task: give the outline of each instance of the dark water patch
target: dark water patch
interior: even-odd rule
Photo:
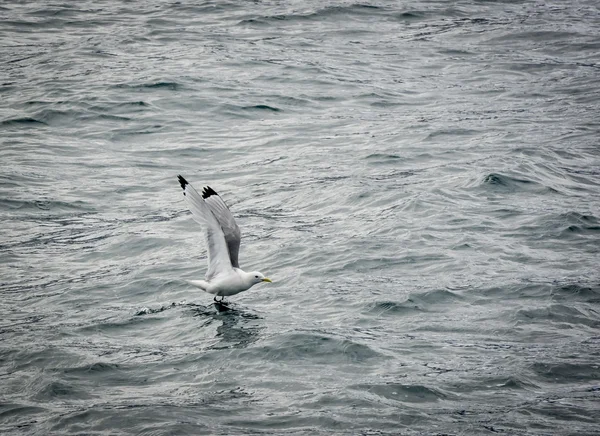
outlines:
[[[596,413],[591,411],[586,404],[593,404],[597,402],[597,398],[581,398],[576,395],[570,395],[553,396],[542,398],[532,403],[525,404],[519,408],[523,411],[525,415],[530,417],[529,422],[534,421],[535,425],[528,424],[529,428],[538,428],[546,431],[546,434],[556,434],[556,427],[561,426],[568,427],[569,431],[564,434],[577,435],[597,435],[597,420]]]
[[[423,293],[411,293],[408,300],[409,301],[413,300],[420,301],[429,305],[446,304],[456,303],[464,301],[464,298],[458,294],[446,289],[435,290],[427,291]]]
[[[331,428],[339,431],[347,427],[347,423],[338,417],[321,414],[300,413],[296,410],[283,409],[275,413],[269,413],[266,417],[256,416],[250,416],[239,418],[233,417],[227,421],[233,434],[261,434],[302,435],[318,433],[320,428]]]
[[[150,103],[140,100],[133,101],[122,102],[118,101],[103,101],[92,104],[87,103],[82,105],[88,112],[85,119],[93,119],[96,117],[103,117],[101,116],[109,117],[113,116],[115,120],[132,120],[132,118],[124,116],[123,114],[135,113],[136,114],[145,112],[152,106]]]
[[[529,378],[522,375],[513,374],[505,377],[483,376],[474,375],[472,379],[468,381],[464,380],[458,383],[452,383],[452,391],[458,393],[467,393],[471,394],[483,391],[485,392],[494,391],[500,392],[504,390],[525,391],[535,391],[541,389],[538,385],[532,382]]]
[[[0,92],[8,92],[14,90],[14,82],[5,82],[0,84]]]
[[[508,300],[509,299],[545,299],[550,295],[551,289],[549,285],[542,283],[526,284],[508,284],[505,286],[495,286],[488,288],[479,289],[470,291],[470,292],[487,297],[493,300],[500,299]],[[479,304],[488,304],[487,300],[486,299],[479,301]]]
[[[91,206],[87,203],[83,201],[68,202],[57,200],[17,200],[9,198],[0,198],[0,210],[12,211],[17,210],[21,213],[24,212],[32,212],[39,213],[40,210],[51,212],[54,214],[60,214],[70,212],[87,212],[91,210]]]
[[[553,286],[550,291],[550,294],[553,301],[571,303],[575,301],[595,304],[600,303],[600,283],[598,284],[588,286],[574,283],[560,286]]]
[[[391,165],[398,164],[400,160],[404,158],[399,155],[395,154],[379,153],[374,153],[370,154],[364,158],[369,164],[376,165]]]
[[[253,111],[264,111],[277,112],[281,112],[281,109],[277,108],[276,107],[263,104],[258,105],[245,106],[241,107],[242,110]]]
[[[150,91],[159,90],[179,91],[184,89],[184,87],[181,83],[170,81],[159,81],[155,82],[151,82],[138,84],[128,84],[124,83],[113,86],[118,89],[125,89]]]
[[[385,181],[402,179],[406,179],[415,175],[419,171],[409,170],[403,170],[396,169],[392,170],[389,170],[385,172],[382,171],[378,173],[374,174],[369,174],[366,178],[376,181]],[[411,182],[407,181],[406,184]]]
[[[488,189],[501,190],[507,192],[525,192],[548,193],[558,193],[556,189],[543,185],[535,181],[529,179],[518,177],[514,177],[497,173],[490,173],[483,178],[481,186]]]
[[[22,117],[18,118],[7,119],[0,122],[0,127],[11,126],[20,126],[24,127],[43,126],[47,126],[48,124],[46,121],[30,117]]]
[[[520,379],[514,376],[503,379],[494,379],[485,381],[481,381],[489,386],[495,386],[499,388],[511,389],[520,390],[536,390],[540,388],[539,386],[529,381]]]
[[[80,327],[76,330],[81,334],[89,334],[93,333],[97,335],[120,336],[125,336],[130,335],[132,330],[137,330],[149,328],[155,328],[161,325],[163,321],[163,319],[159,317],[153,317],[149,316],[145,317],[140,317],[136,312],[135,317],[119,320],[115,320],[97,321],[91,324]],[[166,308],[161,311],[151,312],[155,314],[163,312],[168,309]]]
[[[425,140],[437,139],[440,137],[473,136],[482,133],[476,130],[464,129],[441,129],[430,133]]]
[[[148,18],[145,23],[148,26],[161,29],[162,30],[153,30],[151,34],[159,34],[165,30],[165,28],[172,28],[178,26],[178,21],[170,19],[160,18]]]
[[[48,409],[34,405],[9,402],[3,402],[0,405],[0,431],[4,434],[19,434],[24,431],[27,432],[29,428],[35,426],[40,420],[44,420],[44,415],[50,412]]]
[[[34,31],[47,32],[57,28],[62,28],[68,25],[68,20],[52,17],[48,17],[44,19],[26,19],[10,20],[12,19],[3,20],[3,25],[12,27],[12,30],[17,33],[25,33]]]
[[[548,44],[551,40],[556,39],[561,42],[568,38],[577,39],[582,35],[575,32],[568,32],[557,30],[535,30],[537,31],[517,32],[513,32],[496,37],[488,39],[487,42],[513,41],[523,40],[528,42],[533,41],[542,41]]]
[[[197,399],[186,403],[169,398],[162,398],[157,394],[153,399],[141,399],[137,401],[110,401],[68,408],[63,413],[55,414],[43,425],[47,430],[46,434],[62,434],[93,435],[116,434],[155,435],[174,434],[197,435],[215,434],[215,417],[220,417],[223,410],[236,405],[235,399],[225,397],[221,398],[220,408]]]
[[[53,106],[66,106],[74,104],[69,100],[48,100],[32,99],[34,100],[29,100],[23,103],[24,107],[32,108],[38,106],[42,107]]]
[[[515,316],[516,320],[527,323],[559,323],[564,328],[570,327],[572,328],[577,325],[583,325],[594,328],[600,327],[600,314],[589,311],[581,312],[585,309],[580,310],[572,307],[561,304],[553,304],[545,308],[525,309],[519,310]]]
[[[134,101],[118,103],[117,102],[116,106],[121,107],[136,106],[147,107],[151,106],[150,104],[144,101],[138,100],[139,101]]]
[[[597,362],[591,363],[551,362],[553,363],[537,362],[529,366],[533,373],[543,381],[555,383],[572,383],[576,382],[593,383],[597,381],[600,377],[600,367]]]
[[[506,187],[510,186],[514,184],[529,184],[534,182],[526,179],[518,179],[496,173],[492,173],[484,177],[483,182],[485,184],[495,186],[493,185],[499,186]]]
[[[34,397],[37,401],[71,400],[88,400],[95,397],[93,395],[85,390],[68,383],[54,380],[54,381],[45,382],[37,391]]]
[[[576,212],[569,212],[564,214],[559,215],[553,220],[561,223],[563,227],[562,235],[566,236],[570,233],[587,234],[598,234],[600,231],[600,220],[592,214],[583,214]]]
[[[391,100],[380,100],[382,101],[378,101],[369,103],[371,107],[378,108],[392,108],[400,106],[403,106],[407,104],[406,102],[395,101]]]
[[[143,125],[136,127],[127,128],[123,128],[118,130],[115,129],[114,133],[111,136],[111,140],[118,141],[126,141],[133,137],[135,137],[138,135],[150,135],[163,133],[168,131],[169,127],[164,125],[158,124],[150,124],[148,125]]]
[[[384,384],[361,384],[352,386],[349,388],[363,391],[387,399],[409,404],[432,403],[448,398],[449,394],[447,394],[438,389],[417,384],[402,384],[389,382]]]
[[[19,316],[13,314],[4,318],[1,322],[0,327],[0,333],[10,333],[32,331],[42,329],[43,321],[48,320],[49,315],[45,314],[23,314]],[[5,291],[12,291],[9,289]]]
[[[93,116],[87,116],[84,118],[93,119],[105,120],[114,121],[131,121],[132,119],[133,118],[118,115],[108,114],[97,114]]]
[[[249,18],[243,20],[238,24],[245,25],[263,25],[266,23],[274,23],[282,21],[294,23],[294,22],[311,21],[320,21],[332,18],[351,17],[364,17],[383,12],[384,8],[375,5],[361,4],[352,4],[341,6],[327,6],[316,10],[312,12],[300,13],[291,13]]]
[[[67,126],[71,126],[73,122],[83,117],[84,113],[78,110],[70,109],[63,110],[53,109],[43,109],[35,112],[35,119],[39,120],[45,124],[51,126],[58,126],[62,125]]]
[[[88,15],[93,16],[94,13],[102,12],[102,9],[92,8],[78,9],[80,8],[70,8],[66,5],[56,5],[46,4],[42,7],[41,4],[39,9],[27,10],[26,15],[28,16],[44,18],[47,17],[71,17],[82,16]]]
[[[371,359],[384,357],[379,353],[366,345],[357,343],[351,340],[314,333],[290,333],[283,335],[279,335],[271,340],[269,345],[265,345],[252,350],[253,354],[259,353],[270,361],[303,362],[321,363],[330,364],[351,362],[358,363],[364,363]]]
[[[401,302],[386,301],[373,303],[367,306],[369,312],[379,315],[392,316],[407,316],[413,314],[426,312],[447,311],[449,306],[463,302],[464,298],[448,290],[434,290],[423,293],[410,293],[408,297],[405,301]]]
[[[93,364],[71,367],[61,368],[55,368],[54,371],[58,373],[66,375],[79,376],[83,376],[88,375],[93,376],[97,374],[101,375],[106,374],[113,374],[121,372],[124,368],[122,365],[114,363],[104,362],[94,362]]]
[[[426,311],[422,304],[420,304],[412,300],[407,300],[403,302],[384,301],[372,303],[367,306],[368,312],[378,315],[394,316],[397,315],[408,315],[416,313],[420,313]]]
[[[222,152],[226,149],[215,147],[208,148],[197,146],[179,146],[174,144],[173,146],[166,148],[159,148],[150,150],[146,150],[135,153],[139,156],[145,156],[159,158],[166,154],[175,153],[180,158],[197,158],[204,157],[217,152]]]
[[[428,13],[425,11],[419,11],[416,10],[412,11],[407,11],[397,14],[393,15],[395,18],[401,21],[415,21],[423,19],[427,17]]]
[[[530,241],[542,242],[554,240],[562,242],[571,241],[575,241],[579,242],[579,246],[589,251],[596,251],[593,237],[600,235],[600,224],[595,216],[591,215],[585,215],[575,212],[565,212],[567,213],[540,215],[519,226],[514,228],[514,232],[507,232],[506,235],[513,237],[521,237],[526,234]]]

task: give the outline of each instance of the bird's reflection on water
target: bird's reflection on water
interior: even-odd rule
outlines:
[[[194,317],[199,317],[203,319],[221,323],[217,328],[216,338],[220,341],[209,347],[213,349],[234,348],[244,348],[258,340],[260,332],[265,328],[260,322],[263,318],[257,314],[249,310],[230,303],[224,304],[218,303],[214,303],[206,306],[190,304]]]

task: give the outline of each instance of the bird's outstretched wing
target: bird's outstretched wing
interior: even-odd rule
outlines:
[[[223,230],[221,225],[207,203],[197,191],[179,174],[178,179],[180,183],[189,208],[192,213],[193,217],[197,222],[205,227],[208,252],[208,270],[206,274],[207,281],[214,277],[220,274],[232,270],[232,265],[230,258],[229,251]]]
[[[208,186],[202,190],[202,197],[218,221],[222,229],[228,247],[230,259],[232,266],[239,269],[239,263],[238,259],[241,240],[241,232],[225,202],[222,199],[213,189]]]

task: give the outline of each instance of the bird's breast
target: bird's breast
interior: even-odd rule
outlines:
[[[212,293],[221,296],[229,296],[234,295],[249,289],[250,286],[248,286],[239,274],[232,274],[215,280],[213,285],[215,292]]]

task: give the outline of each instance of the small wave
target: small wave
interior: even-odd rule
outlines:
[[[369,312],[375,313],[379,315],[404,315],[417,312],[422,312],[426,311],[424,307],[416,302],[411,300],[407,300],[403,302],[394,302],[390,301],[376,302],[369,305]]]
[[[516,314],[516,319],[528,324],[537,322],[541,322],[545,324],[549,321],[553,323],[559,323],[566,326],[573,325],[583,325],[595,328],[600,327],[600,319],[596,316],[592,316],[581,311],[575,308],[560,304],[554,304],[545,308],[525,309],[519,310]]]
[[[56,369],[56,371],[59,371],[65,374],[72,374],[76,375],[79,374],[102,373],[108,373],[117,371],[120,369],[120,365],[114,363],[98,362],[93,363],[93,364],[74,367]]]
[[[115,85],[116,88],[139,89],[145,89],[152,90],[161,89],[165,89],[173,91],[177,91],[183,88],[182,84],[177,82],[165,81],[158,81],[156,82],[145,83],[139,84],[121,84]]]
[[[587,214],[583,214],[576,212],[570,212],[560,215],[555,219],[563,224],[563,235],[570,233],[596,233],[600,231],[600,222],[595,216]]]
[[[400,20],[407,21],[411,21],[425,18],[426,16],[426,12],[422,11],[406,11],[395,15],[396,18]]]
[[[275,342],[253,350],[252,352],[274,361],[301,361],[305,360],[316,361],[320,361],[329,363],[337,361],[345,362],[349,361],[354,362],[364,362],[369,359],[382,356],[370,347],[344,338],[338,338],[317,333],[287,333],[289,334],[279,335],[275,338]]]
[[[514,376],[512,376],[505,379],[495,380],[491,382],[485,382],[485,384],[492,384],[500,388],[503,388],[520,390],[539,389],[539,386],[533,383],[528,381],[522,380]]]
[[[36,126],[47,126],[56,123],[70,123],[82,115],[82,112],[70,109],[61,110],[49,108],[44,108],[34,113],[32,117],[26,117],[3,121],[2,125]]]
[[[419,300],[425,303],[433,305],[438,304],[462,301],[463,297],[457,294],[445,289],[441,289],[439,290],[434,290],[428,291],[424,293],[418,294],[410,294],[410,299]]]
[[[65,398],[82,400],[86,400],[94,397],[88,393],[63,382],[53,380],[46,383],[40,388],[35,396],[37,401],[50,401]]]
[[[428,140],[440,137],[451,136],[451,137],[458,136],[470,136],[475,135],[480,133],[478,130],[462,129],[457,128],[458,129],[443,129],[432,132],[424,139]]]
[[[547,215],[529,221],[520,226],[515,228],[515,235],[526,234],[529,238],[537,240],[547,241],[551,238],[560,241],[565,241],[569,240],[576,241],[584,247],[591,243],[589,236],[597,236],[600,231],[600,224],[595,216],[591,215],[585,215],[575,212],[567,212],[567,213]]]
[[[262,17],[245,19],[240,21],[238,25],[264,25],[272,21],[292,21],[317,20],[321,20],[325,18],[339,17],[340,15],[347,16],[356,16],[369,15],[383,10],[383,8],[378,6],[365,4],[352,4],[343,6],[328,6],[312,12],[273,15]]]
[[[59,214],[67,212],[87,212],[92,210],[88,204],[82,201],[68,202],[53,200],[17,200],[6,198],[0,198],[0,210],[18,210],[21,212],[39,212],[39,210],[47,211]]]
[[[2,421],[2,429],[6,430],[10,428],[8,424],[12,419],[14,417],[22,417],[31,415],[47,413],[47,409],[42,407],[31,405],[24,405],[16,403],[11,403],[5,400],[0,411],[0,418]],[[5,434],[22,434],[23,428],[28,426],[30,424],[16,424],[15,433],[9,432]],[[38,422],[33,419],[32,423]]]
[[[569,284],[557,287],[551,290],[551,296],[554,301],[569,301],[567,302],[580,301],[590,303],[600,303],[600,285],[596,285],[595,287],[587,286],[579,284]]]
[[[28,117],[22,117],[18,118],[15,118],[4,120],[0,122],[0,126],[26,126],[43,125],[47,125],[47,123],[43,121],[34,118]]]
[[[492,173],[484,177],[483,183],[490,185],[509,186],[519,183],[523,184],[535,183],[531,181],[526,179],[519,179],[506,176],[496,173]]]
[[[448,398],[449,395],[437,389],[418,384],[385,383],[387,384],[360,384],[352,386],[350,388],[367,392],[387,399],[394,400],[405,403],[427,403],[436,402]]]
[[[240,109],[245,110],[263,110],[275,112],[281,112],[281,109],[271,106],[263,104],[258,105],[244,106]]]
[[[367,160],[371,165],[380,165],[397,164],[399,159],[402,159],[402,156],[396,154],[380,153],[374,153],[370,154],[363,159]]]
[[[555,383],[590,382],[596,382],[600,377],[600,369],[596,362],[584,363],[571,363],[563,362],[557,363],[535,362],[530,367],[533,372],[543,379]]]
[[[220,106],[219,110],[223,115],[239,118],[250,118],[258,116],[267,116],[266,113],[277,114],[283,112],[280,108],[264,104],[250,105],[241,106],[227,103]]]
[[[445,289],[434,290],[423,293],[411,293],[403,302],[387,301],[381,301],[372,303],[367,306],[367,311],[380,316],[386,316],[407,315],[426,312],[435,312],[439,310],[439,305],[443,305],[443,310],[447,310],[449,305],[459,303],[463,301],[463,297]]]
[[[490,188],[499,189],[509,192],[527,191],[532,192],[559,192],[552,188],[541,184],[535,181],[529,179],[513,177],[497,173],[490,173],[484,177],[481,186]]]
[[[509,375],[504,377],[500,376],[485,377],[487,376],[477,377],[471,380],[462,382],[456,389],[456,393],[471,393],[480,391],[482,389],[497,388],[509,390],[517,390],[519,391],[539,389],[539,386],[534,383],[530,380],[526,380],[523,376]]]

